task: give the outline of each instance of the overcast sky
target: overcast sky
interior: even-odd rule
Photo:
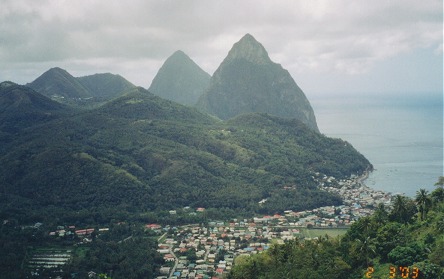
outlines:
[[[293,0],[281,1],[259,0],[238,1],[196,0],[127,0],[123,1],[101,0],[68,1],[58,0],[0,0],[0,81],[9,80],[22,84],[32,81],[48,69],[56,66],[63,68],[75,76],[80,76],[108,72],[121,75],[134,84],[148,88],[152,80],[165,59],[178,49],[182,50],[207,72],[213,74],[230,49],[244,34],[249,33],[264,45],[273,61],[278,63],[288,70],[307,96],[311,94],[320,95],[333,92],[356,93],[377,92],[390,93],[417,92],[443,92],[443,0],[376,0],[366,1],[344,0]]]

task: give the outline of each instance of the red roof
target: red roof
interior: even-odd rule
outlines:
[[[146,228],[151,229],[157,229],[161,228],[161,225],[157,224],[149,224],[145,225]]]
[[[74,232],[78,235],[81,235],[92,234],[90,233],[94,232],[95,229],[93,228],[88,229],[77,230]]]

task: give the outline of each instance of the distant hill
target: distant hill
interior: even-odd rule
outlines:
[[[125,91],[135,88],[134,85],[119,75],[115,75],[110,73],[103,73],[80,77],[75,77],[63,69],[55,67],[47,71],[35,80],[26,85],[45,96],[62,103],[79,106],[94,106],[116,97],[123,95]]]
[[[290,75],[282,66],[271,61],[265,48],[251,35],[247,34],[231,48],[227,56],[213,75],[208,90],[198,99],[197,108],[223,119],[227,119],[243,113],[256,112],[261,112],[282,117],[298,119],[312,129],[318,131],[315,116],[312,108],[305,95]]]
[[[170,56],[164,63],[153,80],[151,85],[148,90],[153,93],[163,98],[167,99],[186,105],[195,105],[198,99],[208,87],[210,80],[210,75],[204,71],[192,60],[183,52],[179,50]]]
[[[86,98],[91,97],[91,94],[87,88],[78,80],[65,70],[57,67],[56,68],[52,68],[44,73],[39,77],[36,80],[26,85],[38,92],[48,97],[55,99],[73,99]]]
[[[328,138],[309,129],[298,120],[281,118],[264,114],[243,115],[226,122],[219,121],[194,109],[158,97],[141,88],[134,88],[124,95],[97,108],[83,110],[27,127],[3,143],[0,152],[0,212],[5,216],[35,220],[57,216],[67,221],[82,218],[94,218],[96,223],[108,222],[117,216],[121,218],[145,218],[147,212],[158,212],[188,206],[232,210],[236,212],[254,212],[273,213],[288,209],[300,210],[324,205],[341,204],[340,198],[318,188],[312,177],[315,172],[339,178],[361,173],[372,165],[350,145],[341,140]],[[49,112],[61,105],[44,98],[45,103],[53,104],[43,111]],[[266,198],[268,202],[259,207],[258,202]],[[294,185],[291,191],[285,190],[285,185]]]
[[[76,78],[84,87],[88,89],[91,95],[96,98],[111,99],[120,96],[124,92],[136,87],[133,84],[119,75],[115,75],[110,73],[103,73],[80,77]]]
[[[7,81],[0,83],[0,131],[13,133],[13,132],[27,127],[34,126],[61,116],[73,110],[40,94],[30,88]]]

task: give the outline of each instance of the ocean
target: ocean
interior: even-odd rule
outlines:
[[[437,94],[381,95],[376,94],[360,95],[341,94],[319,95],[309,98],[315,112],[319,129],[324,134],[329,137],[340,138],[349,142],[373,164],[374,170],[364,184],[372,188],[395,194],[400,193],[413,198],[419,189],[423,188],[431,192],[436,188],[435,184],[439,176],[443,176],[443,97],[441,92]]]

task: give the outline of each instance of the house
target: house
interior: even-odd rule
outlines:
[[[174,262],[175,260],[174,256],[171,254],[166,254],[164,257],[165,262]]]
[[[89,228],[91,229],[87,229],[77,230],[76,229],[75,234],[79,236],[82,235],[88,235],[92,233],[92,231],[93,233],[95,229],[93,228]]]
[[[162,266],[160,269],[160,273],[163,274],[169,274],[170,272],[171,267],[170,269],[170,267]]]
[[[162,226],[158,224],[149,224],[145,225],[145,227],[146,229],[157,230],[162,228]]]

